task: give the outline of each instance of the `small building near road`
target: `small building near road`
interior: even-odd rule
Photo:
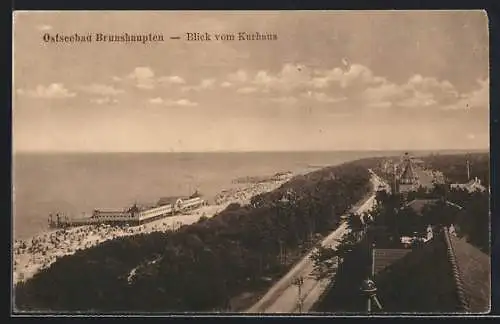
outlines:
[[[468,182],[463,184],[459,183],[450,184],[450,188],[453,189],[466,190],[469,192],[474,192],[478,191],[482,192],[486,191],[486,188],[481,184],[481,180],[476,177]]]

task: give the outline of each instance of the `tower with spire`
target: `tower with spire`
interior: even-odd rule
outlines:
[[[402,184],[416,184],[417,180],[417,178],[412,161],[412,160],[408,152],[406,152],[403,157],[401,163],[401,173],[399,178],[399,182]]]

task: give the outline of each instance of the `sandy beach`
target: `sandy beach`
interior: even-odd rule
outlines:
[[[196,222],[203,216],[211,218],[232,203],[238,203],[242,205],[249,204],[251,197],[258,194],[274,190],[290,179],[291,175],[287,179],[283,179],[249,184],[243,187],[225,190],[216,196],[215,203],[207,205],[187,213],[161,219],[139,226],[123,227],[107,225],[91,225],[75,227],[67,229],[50,230],[26,240],[15,240],[13,247],[13,284],[29,279],[40,270],[49,267],[59,257],[72,254],[79,250],[89,248],[105,241],[120,237],[144,233],[173,231],[177,230],[183,225],[188,225]]]

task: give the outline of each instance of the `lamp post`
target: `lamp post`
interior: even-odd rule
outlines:
[[[372,302],[378,307],[376,308],[382,309],[382,307],[376,295],[377,289],[375,284],[373,280],[369,279],[365,279],[362,284],[361,288],[361,292],[367,297],[367,310],[369,314],[372,310]]]
[[[375,274],[375,245],[376,244],[372,243],[371,248],[371,277],[364,280],[361,286],[361,291],[367,298],[367,310],[369,314],[372,310],[372,301],[379,309],[383,309],[376,295],[377,289],[375,283],[371,278],[374,278]]]
[[[298,310],[300,314],[302,311],[303,302],[302,297],[302,286],[304,283],[304,279],[302,276],[298,276],[300,277],[295,278],[292,283],[298,287]]]

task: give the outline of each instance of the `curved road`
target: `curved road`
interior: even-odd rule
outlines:
[[[303,282],[301,295],[303,300],[301,312],[308,312],[326,288],[331,279],[316,280],[313,274],[314,268],[314,264],[311,258],[314,249],[302,259],[283,277],[274,285],[268,291],[259,301],[246,311],[246,313],[290,313],[299,312],[298,293],[298,287],[292,283],[297,277],[303,277]],[[370,170],[369,170],[372,175],[371,181],[373,185],[373,193],[361,206],[353,211],[359,214],[368,211],[376,204],[375,193],[381,185],[385,190],[389,190],[388,185],[380,178]],[[341,238],[350,231],[344,221],[338,228],[327,236],[321,243],[324,246],[335,248],[339,243]]]

